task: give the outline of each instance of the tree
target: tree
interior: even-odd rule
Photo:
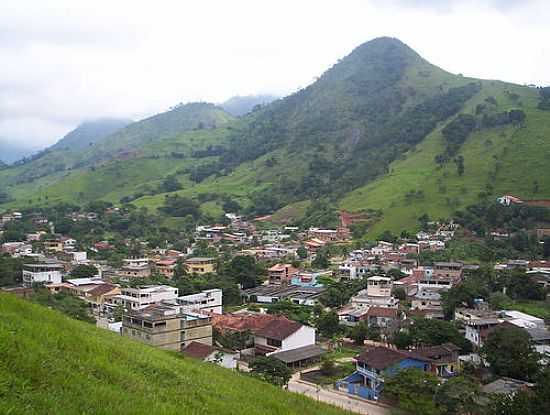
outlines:
[[[364,345],[364,341],[367,339],[369,332],[367,323],[365,321],[361,321],[351,329],[350,335],[349,337],[353,340],[356,345],[360,345],[360,346]]]
[[[416,369],[407,369],[399,371],[396,375],[385,378],[383,394],[396,402],[399,408],[412,415],[437,415],[441,413],[436,404],[434,397],[438,384],[438,380],[434,375],[415,368]]]
[[[481,351],[482,354],[489,364],[491,369],[496,375],[510,377],[523,380],[533,380],[537,373],[538,369],[538,355],[533,349],[531,343],[529,334],[524,330],[520,328],[512,326],[499,326],[490,333]]]
[[[176,177],[172,175],[167,177],[166,177],[160,186],[160,190],[163,192],[173,192],[181,189],[183,187],[182,186],[176,178]]]
[[[297,250],[296,252],[299,258],[302,259],[306,259],[308,255],[308,253],[306,249],[302,244]]]
[[[368,332],[368,339],[374,341],[380,341],[381,337],[381,333],[380,328],[378,325],[374,324],[370,326]]]
[[[511,299],[505,294],[501,292],[495,292],[490,295],[489,300],[489,304],[493,310],[500,310],[505,308],[511,304]]]
[[[397,331],[393,336],[391,342],[399,349],[406,349],[412,345],[413,343],[413,339],[411,335],[406,331]]]
[[[98,271],[96,267],[91,265],[82,264],[77,266],[70,272],[70,273],[72,277],[77,278],[81,278],[92,277],[98,275]]]
[[[410,334],[415,345],[417,346],[440,345],[446,343],[452,343],[461,348],[466,352],[471,351],[471,345],[469,341],[465,339],[456,326],[451,322],[440,320],[420,318],[422,319],[415,319],[410,329]]]
[[[329,258],[329,254],[327,250],[326,249],[322,249],[317,252],[315,259],[314,259],[311,264],[313,268],[318,269],[325,269],[329,267],[330,265]]]
[[[251,256],[235,256],[227,266],[225,270],[225,273],[230,276],[241,285],[243,289],[252,288],[258,285],[260,281],[259,276],[263,271],[262,267],[257,262],[255,258]]]
[[[444,414],[449,415],[471,415],[484,413],[484,408],[480,408],[478,398],[481,393],[480,387],[478,383],[468,378],[462,376],[458,376],[448,380],[439,387],[435,396],[435,403],[442,409]]]
[[[337,372],[338,370],[335,364],[334,359],[331,358],[326,356],[323,356],[320,368],[321,373],[326,376],[334,376]]]
[[[339,320],[338,316],[335,311],[331,311],[327,312],[322,312],[317,319],[316,326],[322,336],[329,338],[338,333],[341,329],[339,324]]]
[[[278,386],[285,386],[291,378],[291,370],[280,360],[270,357],[262,357],[255,358],[249,365],[251,373],[263,380]]]
[[[459,176],[462,176],[464,173],[464,158],[461,154],[454,159],[457,168],[457,172]]]

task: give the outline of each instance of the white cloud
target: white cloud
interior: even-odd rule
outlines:
[[[132,1],[54,1],[4,0],[0,17],[0,52],[3,58],[0,68],[0,136],[40,145],[51,143],[84,119],[104,116],[143,117],[166,109],[175,103],[196,100],[221,101],[233,95],[263,92],[286,94],[308,84],[336,61],[361,43],[378,36],[393,36],[401,39],[430,61],[452,72],[478,77],[502,79],[519,83],[550,84],[550,61],[544,58],[550,51],[546,41],[550,36],[549,11],[545,1],[490,0],[481,5],[479,1],[380,0],[318,1],[297,1],[283,0],[269,3],[249,0],[185,2],[167,1],[148,2]]]

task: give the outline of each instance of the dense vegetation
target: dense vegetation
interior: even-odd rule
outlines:
[[[3,317],[0,323],[0,414],[73,414],[77,413],[146,414],[156,413],[171,414],[184,413],[219,414],[226,413],[251,415],[268,413],[287,414],[339,414],[343,411],[282,390],[247,376],[208,364],[184,358],[177,354],[159,350],[63,316],[56,312],[6,294],[0,294],[0,313]]]
[[[550,183],[544,172],[550,122],[538,106],[546,100],[547,91],[492,81],[483,81],[450,74],[430,64],[397,39],[379,38],[361,45],[323,74],[316,82],[288,97],[273,102],[236,119],[215,105],[201,103],[181,105],[167,112],[130,125],[81,152],[53,150],[21,165],[0,171],[0,193],[4,194],[2,206],[19,208],[30,205],[51,205],[62,201],[81,204],[97,199],[155,209],[165,206],[166,195],[194,199],[202,213],[217,219],[223,211],[224,198],[235,200],[244,213],[263,215],[282,209],[285,221],[310,221],[306,225],[334,226],[334,213],[339,207],[376,213],[368,224],[355,230],[354,236],[375,236],[387,229],[398,232],[419,227],[416,218],[426,211],[433,218],[447,217],[454,211],[504,191],[542,198],[548,194]]]

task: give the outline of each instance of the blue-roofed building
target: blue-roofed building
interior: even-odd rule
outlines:
[[[414,368],[425,371],[432,371],[431,359],[425,357],[413,352],[397,350],[384,347],[376,347],[367,350],[356,357],[356,369],[354,373],[336,383],[336,387],[341,390],[345,390],[350,394],[373,400],[377,400],[383,388],[385,378],[393,376],[402,370]]]

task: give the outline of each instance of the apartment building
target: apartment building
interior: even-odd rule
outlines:
[[[122,335],[126,336],[158,348],[181,351],[192,342],[196,342],[212,346],[212,327],[211,318],[202,314],[184,312],[183,306],[168,304],[155,304],[140,310],[132,311],[122,319]]]
[[[35,283],[46,283],[50,284],[53,283],[58,284],[62,282],[62,276],[64,269],[62,264],[45,262],[36,264],[28,263],[23,265],[22,278],[23,276],[23,285],[26,287],[30,287]]]

